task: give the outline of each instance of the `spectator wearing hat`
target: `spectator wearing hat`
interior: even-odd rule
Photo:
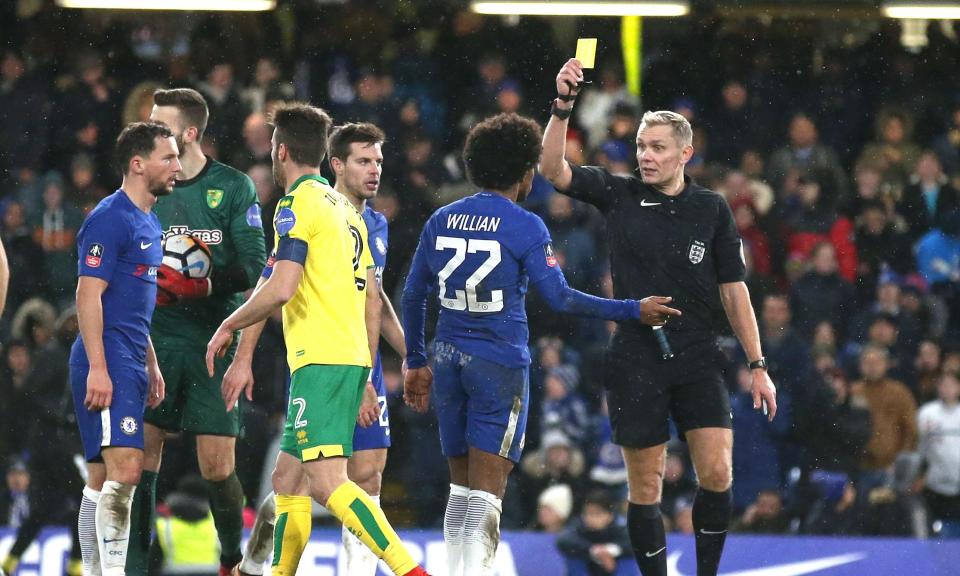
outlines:
[[[569,486],[565,484],[555,484],[544,490],[537,499],[538,504],[537,515],[537,526],[539,530],[549,533],[559,533],[565,526],[573,508],[573,494]]]
[[[614,174],[628,174],[633,170],[632,160],[633,156],[628,145],[624,141],[616,139],[608,139],[601,144],[598,149],[594,158],[594,165],[602,166]]]
[[[577,390],[580,377],[579,372],[573,365],[565,364],[549,369],[544,380],[545,397],[543,401],[541,427],[545,437],[549,431],[559,431],[583,453],[586,449],[591,424],[586,402]]]
[[[0,525],[6,526],[12,529],[17,529],[30,515],[29,499],[28,495],[31,478],[25,462],[20,457],[11,457],[7,464],[5,476],[5,483],[0,493]]]
[[[504,524],[516,527],[525,527],[535,515],[538,496],[550,486],[560,484],[568,485],[574,494],[575,512],[579,510],[577,503],[584,492],[585,459],[582,453],[563,432],[552,430],[543,434],[539,450],[527,453],[522,459],[519,468],[520,473],[517,484],[517,490],[508,491],[506,498],[509,502],[503,504]]]

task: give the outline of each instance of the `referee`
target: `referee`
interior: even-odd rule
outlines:
[[[691,125],[683,116],[670,111],[646,112],[637,134],[637,157],[641,176],[614,176],[604,168],[571,166],[564,158],[567,125],[583,75],[581,62],[571,58],[556,76],[557,95],[544,136],[540,170],[560,192],[596,206],[606,217],[615,298],[641,299],[652,294],[671,294],[672,306],[684,313],[659,329],[668,339],[675,357],[668,359],[653,330],[636,322],[621,322],[608,350],[605,379],[615,442],[622,447],[628,473],[629,490],[628,529],[639,568],[644,576],[667,576],[665,535],[659,507],[667,441],[669,437],[668,416],[672,417],[689,446],[699,485],[693,510],[699,576],[716,576],[731,513],[732,425],[728,393],[722,376],[713,318],[717,289],[728,320],[746,353],[751,368],[754,409],[766,408],[770,420],[776,413],[776,393],[761,352],[757,324],[744,281],[742,246],[729,208],[719,195],[694,183],[684,175],[684,167],[693,154]]]

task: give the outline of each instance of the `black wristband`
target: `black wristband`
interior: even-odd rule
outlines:
[[[564,102],[568,102],[576,100],[577,96],[577,94],[570,93],[566,95],[558,95],[557,98],[558,99]]]
[[[568,109],[562,109],[558,107],[556,99],[551,103],[550,114],[554,116],[561,120],[567,120],[571,115],[573,110],[572,107]]]

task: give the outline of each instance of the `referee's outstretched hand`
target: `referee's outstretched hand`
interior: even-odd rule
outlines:
[[[640,312],[640,319],[641,323],[651,326],[664,326],[671,315],[678,317],[682,315],[681,311],[664,305],[672,301],[672,297],[656,296],[651,296],[642,299],[639,304]]]
[[[413,369],[408,369],[404,378],[404,388],[403,397],[406,404],[418,412],[425,413],[429,407],[430,390],[432,386],[433,378],[432,370],[427,366]]]

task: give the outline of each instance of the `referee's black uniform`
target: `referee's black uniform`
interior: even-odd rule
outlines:
[[[615,442],[626,447],[643,448],[662,444],[669,439],[668,414],[672,415],[681,433],[701,427],[732,427],[728,394],[721,373],[721,354],[717,346],[714,319],[719,316],[718,284],[744,281],[745,270],[740,239],[729,207],[721,196],[685,178],[683,191],[675,196],[666,195],[634,176],[614,176],[604,168],[571,166],[573,180],[563,193],[596,206],[606,218],[615,299],[641,299],[653,295],[673,297],[669,306],[682,311],[682,317],[672,317],[664,329],[676,357],[664,361],[651,328],[636,321],[621,322],[608,352],[604,378]]]

